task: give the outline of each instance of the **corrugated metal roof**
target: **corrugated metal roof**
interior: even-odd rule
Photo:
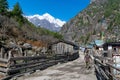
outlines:
[[[96,40],[94,41],[97,46],[102,46],[104,43],[104,41],[102,40]]]

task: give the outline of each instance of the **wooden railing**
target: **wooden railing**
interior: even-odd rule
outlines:
[[[120,77],[117,77],[120,76],[120,75],[119,73],[116,77],[116,74],[114,74],[114,70],[118,71],[119,72],[120,72],[120,68],[114,66],[113,60],[114,62],[113,58],[108,56],[109,57],[100,56],[96,56],[93,54],[92,56],[91,54],[93,61],[94,59],[94,64],[96,76],[98,80],[120,80]],[[107,54],[111,54],[108,50]],[[103,54],[102,52],[101,54]]]
[[[79,57],[79,56],[78,52],[74,52],[74,53],[70,55],[71,54],[57,54],[53,56],[44,56],[46,55],[40,56],[36,56],[26,57],[28,56],[22,57],[12,57],[8,59],[0,58],[0,72],[4,73],[4,77],[5,76],[2,80],[7,80],[13,77],[13,76],[17,76],[22,75],[25,73],[30,72],[32,72],[36,70],[42,70],[48,67],[56,64],[60,62],[66,62],[72,60],[73,60]]]

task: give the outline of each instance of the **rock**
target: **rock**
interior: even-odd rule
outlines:
[[[32,45],[28,43],[24,43],[23,46],[23,47],[28,48],[32,48]]]

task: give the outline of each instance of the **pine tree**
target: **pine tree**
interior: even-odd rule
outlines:
[[[0,0],[0,14],[5,15],[7,12],[8,7],[8,3],[7,0]]]
[[[14,7],[12,11],[12,15],[16,20],[17,21],[18,21],[20,25],[24,22],[24,19],[22,15],[23,13],[21,8],[18,2],[14,5]]]
[[[18,2],[14,5],[13,11],[12,9],[12,14],[15,16],[21,16],[23,13],[21,8]]]

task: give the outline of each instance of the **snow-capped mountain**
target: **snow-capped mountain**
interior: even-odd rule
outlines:
[[[61,21],[60,19],[54,18],[54,17],[47,13],[46,13],[42,15],[35,14],[37,15],[27,16],[25,16],[27,19],[35,25],[38,26],[43,27],[50,30],[55,31],[59,31],[64,24],[65,24],[65,21]]]

